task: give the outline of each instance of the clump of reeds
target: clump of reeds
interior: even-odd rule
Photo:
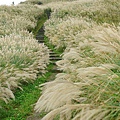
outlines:
[[[78,1],[72,2],[73,4],[66,2],[61,9],[53,7],[53,12],[51,18],[47,21],[45,25],[46,35],[50,40],[57,48],[65,46],[65,50],[62,55],[62,60],[56,62],[60,70],[63,70],[63,73],[56,75],[56,79],[52,82],[46,83],[43,86],[43,93],[36,104],[35,109],[36,111],[41,113],[43,111],[47,112],[42,120],[53,120],[54,118],[62,120],[113,120],[120,120],[120,97],[119,93],[120,85],[120,66],[119,62],[120,54],[120,32],[118,20],[119,16],[117,16],[119,11],[116,7],[120,5],[117,0],[113,2],[102,0],[96,1],[90,0],[88,1]],[[109,16],[109,10],[113,8],[112,14],[113,15]],[[115,15],[116,12],[116,21],[111,17]],[[100,13],[100,17],[98,13]],[[107,19],[106,14],[108,17]]]
[[[34,36],[26,31],[21,31],[23,32],[19,32],[19,34],[11,34],[11,35],[0,38],[0,75],[1,95],[0,95],[2,99],[4,99],[7,103],[7,101],[10,97],[13,98],[14,98],[13,92],[14,88],[18,88],[22,89],[20,83],[23,82],[31,82],[37,78],[37,74],[39,73],[42,74],[46,72],[45,67],[46,69],[46,66],[49,62],[49,53],[48,48],[43,45],[44,44],[40,44],[32,37]]]

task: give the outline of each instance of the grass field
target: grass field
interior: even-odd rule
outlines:
[[[0,101],[1,108],[0,118],[6,120],[24,120],[34,111],[39,113],[43,120],[120,120],[120,48],[120,4],[119,0],[113,0],[115,1],[107,0],[63,0],[59,1],[57,0],[26,0],[28,1],[17,6],[0,6],[0,37]],[[61,54],[62,60],[57,61],[56,64],[59,69],[63,71],[62,73],[58,73],[53,81],[46,81],[50,77],[53,66],[49,65],[49,52],[48,47],[59,54]],[[34,37],[44,23],[46,46],[37,42]],[[51,10],[51,15],[47,21],[43,12],[47,9]],[[41,90],[34,87],[40,85]],[[41,74],[40,78],[38,78],[38,74]],[[23,92],[17,89],[23,89]],[[7,109],[9,110],[7,115],[6,113]],[[45,77],[41,77],[44,73]],[[49,72],[45,72],[49,69]]]

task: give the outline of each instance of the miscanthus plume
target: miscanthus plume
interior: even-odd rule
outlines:
[[[37,74],[40,73],[42,74],[46,72],[45,67],[46,69],[46,66],[49,62],[49,53],[48,49],[44,44],[40,44],[33,38],[32,34],[31,34],[26,31],[22,31],[18,33],[20,34],[11,34],[11,35],[0,38],[0,79],[0,83],[1,89],[0,93],[0,98],[6,101],[6,103],[9,98],[14,98],[13,92],[14,88],[18,88],[22,89],[20,83],[24,81],[25,82],[29,82],[34,80],[37,78]]]
[[[90,0],[85,2],[79,0],[74,2],[65,2],[61,9],[52,7],[53,11],[49,20],[45,24],[45,32],[46,36],[51,40],[49,41],[57,47],[55,48],[65,48],[65,49],[62,55],[62,60],[56,62],[60,70],[63,70],[63,73],[56,74],[56,78],[54,81],[46,83],[42,85],[43,93],[40,97],[35,106],[35,111],[40,112],[45,111],[47,114],[41,120],[51,120],[55,119],[66,120],[111,120],[109,119],[120,120],[120,97],[119,93],[120,85],[120,66],[119,62],[120,54],[120,38],[119,15],[118,15],[119,11],[116,7],[120,6],[118,0],[112,1],[99,0],[99,1],[94,0]],[[109,10],[113,10],[110,15]],[[116,15],[115,20],[112,16]]]

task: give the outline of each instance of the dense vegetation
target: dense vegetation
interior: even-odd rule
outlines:
[[[53,11],[49,20],[45,24],[45,35],[49,38],[51,43],[57,47],[55,48],[65,48],[65,49],[62,55],[62,60],[56,62],[59,68],[59,69],[63,70],[63,73],[59,73],[54,81],[40,85],[44,86],[43,93],[36,104],[35,109],[38,112],[45,111],[49,113],[42,120],[54,119],[53,118],[65,120],[99,120],[120,120],[120,63],[119,61],[120,57],[119,52],[120,54],[120,14],[119,16],[120,10],[120,4],[118,0],[111,1],[109,0],[101,0],[97,1],[91,0],[83,1],[85,0],[76,0],[78,1],[66,2],[61,2],[49,3],[47,6],[51,7],[52,11]]]
[[[29,82],[37,80],[35,84],[32,88],[40,84],[40,88],[42,88],[42,93],[34,108],[35,111],[41,113],[42,120],[51,120],[55,119],[66,120],[120,120],[120,47],[120,4],[119,0],[75,0],[27,0],[27,1],[17,6],[0,6],[0,36],[0,76],[1,74],[0,83],[0,99],[8,102],[11,98],[15,99],[14,92],[16,88],[25,89],[22,83]],[[49,8],[52,12],[50,18],[45,23],[45,39],[49,40],[46,45],[52,44],[55,49],[60,49],[63,51],[62,55],[62,60],[57,61],[56,63],[59,69],[63,71],[63,73],[57,73],[55,80],[48,82],[45,79],[49,78],[49,73],[45,74],[45,78],[38,79],[42,82],[38,83],[37,74],[44,74],[46,66],[49,62],[49,52],[46,46],[37,42],[34,38],[34,36],[45,20],[44,11]],[[32,103],[24,105],[23,102],[19,102],[25,107],[19,107],[24,111],[27,105],[27,109],[29,109],[28,105],[33,104],[36,100],[30,99]],[[24,115],[28,116],[28,111],[22,116],[25,112],[21,112],[19,118],[22,120]],[[23,92],[17,93],[16,96],[17,101],[21,100],[19,97],[20,94],[27,94]],[[39,96],[38,90],[35,90],[37,99]],[[26,101],[30,101],[28,96]],[[28,86],[27,91],[30,89]],[[12,105],[16,105],[13,102]],[[35,94],[33,91],[32,94]]]
[[[46,71],[46,66],[49,62],[49,52],[48,48],[44,45],[43,44],[39,44],[37,40],[34,39],[34,36],[32,32],[35,27],[38,20],[44,13],[44,9],[40,9],[39,7],[28,4],[21,4],[23,5],[13,6],[0,6],[0,100],[4,100],[7,104],[11,98],[15,99],[14,92],[16,87],[22,90],[22,84],[26,83],[33,82],[36,80],[38,74],[41,75],[45,73]]]

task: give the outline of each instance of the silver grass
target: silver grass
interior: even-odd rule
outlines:
[[[0,99],[4,100],[7,104],[8,102],[11,98],[14,99],[15,99],[15,97],[13,93],[10,89],[0,86]]]
[[[12,96],[15,88],[18,88],[22,90],[21,85],[20,86],[21,81],[29,82],[33,82],[37,77],[37,74],[41,72],[43,75],[46,71],[46,64],[50,63],[49,62],[49,51],[47,47],[46,47],[42,44],[38,44],[38,42],[33,39],[33,35],[24,30],[23,31],[19,31],[19,33],[18,34],[14,33],[8,36],[2,37],[0,39],[0,47],[2,48],[0,51],[0,66],[4,66],[1,64],[7,64],[3,67],[1,67],[0,74],[1,78],[0,79],[0,83],[2,87],[3,85],[6,91],[5,94],[3,90],[1,91],[2,97],[3,95],[5,96],[0,98],[3,100],[3,98],[5,102],[7,102],[11,99],[9,98],[15,98]],[[16,68],[16,64],[18,64]],[[20,63],[23,62],[22,64]],[[15,63],[13,64],[10,63]]]
[[[107,63],[105,64],[101,64],[101,67],[103,67],[107,69],[115,69],[120,70],[120,66],[116,64],[112,64],[108,63],[110,64]]]
[[[94,108],[94,106],[87,104],[77,104],[73,105],[65,105],[61,107],[55,109],[50,112],[41,119],[44,120],[53,120],[57,115],[61,115],[60,116],[59,120],[106,120],[107,116],[108,118],[111,110],[112,109],[101,108],[103,107]],[[72,116],[72,113],[75,109],[76,113],[74,116]]]
[[[91,109],[87,109],[85,108],[81,110],[81,112],[76,115],[72,120],[101,120],[105,118],[103,117],[105,117],[107,113],[109,113],[110,110],[100,109],[102,108]]]
[[[80,88],[78,86],[71,82],[64,80],[59,81],[61,80],[57,81],[55,81],[43,84],[41,85],[45,85],[44,90],[43,88],[43,93],[37,102],[35,107],[35,111],[40,112],[43,110],[48,111],[55,109],[63,105],[67,104],[71,104],[72,103],[72,99],[73,100],[79,96],[81,93],[82,95],[82,91],[80,91]]]
[[[80,110],[84,108],[88,108],[91,106],[87,104],[79,104],[71,105],[73,104],[70,105],[65,105],[61,107],[55,109],[50,112],[44,117],[43,116],[42,120],[53,120],[57,115],[62,114],[59,116],[62,116],[62,119],[60,118],[62,120],[70,120],[69,117],[65,118],[67,117],[63,115],[67,115],[65,114],[68,113],[69,110],[70,114],[72,110],[79,109]]]
[[[57,119],[64,120],[105,120],[109,119],[110,113],[114,106],[111,105],[111,109],[107,108],[106,105],[112,98],[114,96],[109,96],[109,94],[113,93],[112,88],[109,83],[113,84],[116,79],[119,80],[119,67],[118,63],[120,50],[120,31],[119,27],[115,27],[115,25],[111,24],[97,24],[91,20],[95,13],[97,18],[97,12],[101,14],[108,15],[110,10],[115,10],[119,9],[111,4],[114,2],[118,6],[118,0],[111,1],[99,0],[79,0],[74,2],[61,2],[53,4],[53,3],[49,4],[53,11],[49,20],[45,24],[45,35],[49,38],[51,43],[56,46],[56,48],[62,47],[66,47],[66,48],[62,55],[62,60],[56,62],[56,63],[61,71],[62,69],[64,73],[57,75],[55,81],[43,84],[43,92],[34,109],[38,112],[45,111],[49,113],[42,119],[45,120],[52,120],[58,115]],[[67,81],[72,82],[73,86],[76,85],[80,90],[76,89],[75,96],[69,98],[65,97],[64,98],[65,94],[71,94],[75,89],[70,88],[73,91],[70,91],[68,86],[66,83],[62,84],[63,80]],[[80,91],[83,92],[82,97],[77,95]],[[69,100],[69,102],[65,103],[66,100]],[[109,5],[108,2],[112,2]],[[85,17],[83,19],[81,15]],[[69,93],[66,93],[67,89]],[[65,13],[67,10],[67,14]],[[65,104],[61,103],[64,102]],[[63,88],[66,87],[66,89]]]
[[[78,76],[84,79],[85,78],[91,76],[89,77],[93,77],[97,75],[104,75],[109,73],[109,70],[103,67],[89,67],[85,68],[80,68],[77,70]]]

